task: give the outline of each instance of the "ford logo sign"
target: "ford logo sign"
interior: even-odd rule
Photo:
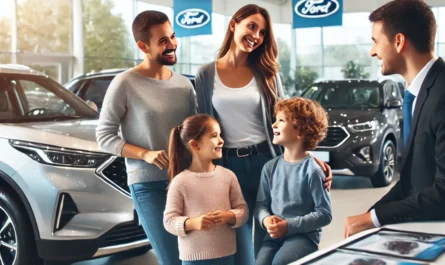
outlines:
[[[295,5],[294,10],[298,16],[306,18],[321,18],[329,16],[337,12],[340,6],[337,0],[301,0]]]
[[[194,9],[190,9],[184,10],[178,13],[176,17],[176,24],[184,28],[189,29],[202,27],[210,22],[210,17],[209,13],[204,10],[200,9],[192,8]]]

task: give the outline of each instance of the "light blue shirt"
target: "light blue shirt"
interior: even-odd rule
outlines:
[[[279,216],[287,221],[288,225],[287,235],[306,234],[315,244],[319,244],[321,232],[321,227],[328,225],[332,219],[331,203],[329,194],[323,185],[324,173],[312,156],[308,156],[297,162],[293,163],[286,162],[282,154],[268,162],[263,168],[260,186],[254,214],[264,229],[263,222],[264,218],[273,215]]]

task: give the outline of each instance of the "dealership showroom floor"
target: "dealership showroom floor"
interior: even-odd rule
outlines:
[[[334,176],[333,187],[330,193],[331,194],[333,213],[333,219],[331,224],[323,229],[322,239],[320,244],[320,248],[324,248],[343,240],[343,224],[346,217],[352,215],[362,213],[367,210],[370,206],[385,194],[394,184],[384,188],[373,188],[368,178],[360,177],[356,177]],[[71,265],[135,265],[139,264],[152,265],[157,265],[156,257],[153,251],[149,251],[147,254],[134,257],[129,257],[121,254],[113,256],[90,261],[78,262]]]

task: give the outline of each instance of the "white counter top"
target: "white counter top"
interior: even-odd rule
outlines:
[[[365,231],[348,238],[332,246],[318,251],[309,255],[304,258],[290,264],[295,265],[302,264],[306,262],[314,260],[322,255],[332,251],[350,243],[353,241],[357,240],[377,231],[383,228],[387,228],[391,229],[408,231],[425,233],[440,234],[445,235],[445,222],[425,222],[421,223],[409,223],[393,225],[389,225],[381,228],[377,228]],[[429,262],[424,264],[437,265],[445,265],[445,253],[434,262]]]

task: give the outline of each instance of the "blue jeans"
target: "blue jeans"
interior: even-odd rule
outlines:
[[[191,261],[182,261],[182,265],[234,265],[234,255],[230,255],[232,256],[228,256],[214,259],[203,260]]]
[[[154,181],[152,182],[137,183],[130,186],[131,193],[137,213],[142,224],[144,230],[157,256],[159,265],[180,265],[178,243],[177,237],[167,232],[164,227],[163,222],[163,213],[165,209],[167,192],[166,190],[168,183],[167,181]]]
[[[318,246],[311,240],[307,236],[303,235],[296,235],[277,239],[273,239],[267,234],[264,239],[262,246],[257,256],[255,265],[286,265],[290,263],[294,262],[318,250]]]
[[[253,214],[255,207],[261,176],[262,169],[265,163],[272,159],[271,154],[259,154],[245,157],[227,156],[223,158],[223,166],[233,171],[237,177],[245,200],[249,209],[249,218],[246,224],[236,230],[237,251],[235,255],[235,265],[254,265],[254,258],[260,247],[265,234],[265,231],[260,227],[258,222],[255,220],[254,238],[252,238]],[[253,239],[254,244],[251,243]]]

